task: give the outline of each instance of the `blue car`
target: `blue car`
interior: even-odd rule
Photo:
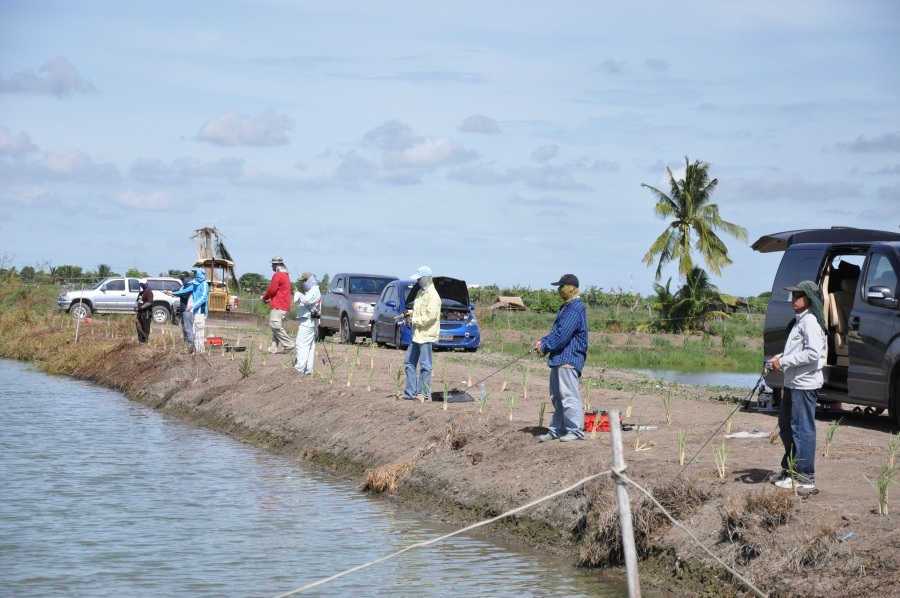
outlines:
[[[462,349],[469,352],[475,352],[480,345],[480,331],[477,320],[473,312],[474,306],[469,303],[468,289],[465,281],[447,277],[434,277],[433,281],[436,290],[441,298],[441,314],[439,340],[434,347],[444,349]],[[411,341],[412,329],[404,319],[396,317],[411,309],[419,288],[414,280],[394,280],[386,286],[375,305],[371,333],[372,343],[385,343],[392,344],[399,349],[405,349]]]

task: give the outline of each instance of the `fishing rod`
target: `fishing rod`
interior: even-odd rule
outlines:
[[[749,406],[750,400],[755,392],[760,388],[760,384],[770,369],[770,365],[767,363],[762,373],[753,386],[746,399],[739,401],[735,408],[728,415],[725,419],[705,442],[698,451],[697,450],[687,463],[679,472],[674,479],[678,479],[685,470],[693,463],[696,458],[716,435],[719,431],[742,406],[745,411]]]
[[[506,369],[533,353],[538,349],[533,348],[532,349],[503,366],[477,382],[476,385],[479,385],[484,382],[489,378]]]

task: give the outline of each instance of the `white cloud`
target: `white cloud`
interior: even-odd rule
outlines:
[[[108,163],[97,163],[84,152],[77,150],[63,154],[46,153],[31,160],[0,160],[0,181],[15,182],[27,182],[42,183],[49,180],[85,183],[97,183],[118,181],[121,177],[118,169],[115,165]]]
[[[449,173],[448,177],[455,180],[478,186],[488,186],[511,183],[521,183],[530,188],[546,190],[567,191],[586,191],[592,188],[588,185],[577,181],[566,168],[547,165],[539,167],[526,166],[507,169],[501,172],[484,165],[477,165],[472,167],[461,168]]]
[[[476,154],[450,138],[434,138],[415,133],[408,125],[396,120],[392,120],[384,123],[364,136],[364,141],[380,153],[370,158],[353,151],[345,156],[335,172],[335,177],[338,182],[355,184],[365,180],[373,180],[402,185],[420,184],[423,176],[433,173],[442,168],[460,164],[476,158]]]
[[[624,73],[627,69],[625,62],[612,59],[605,59],[596,69],[597,71],[606,74],[611,74],[616,75]]]
[[[800,175],[780,172],[774,172],[754,179],[740,180],[734,178],[720,179],[716,194],[727,198],[752,201],[760,201],[786,199],[808,202],[822,202],[837,199],[857,198],[862,196],[862,186],[835,180],[818,183],[807,182]],[[679,177],[676,173],[676,180],[684,176]]]
[[[287,132],[293,128],[294,124],[293,120],[285,114],[280,114],[271,109],[267,109],[255,117],[251,117],[234,111],[229,111],[221,114],[203,124],[197,136],[196,140],[223,146],[266,146],[283,145],[289,143]]]
[[[131,178],[142,183],[166,185],[190,183],[190,178],[183,173],[157,159],[138,159],[133,162],[130,169],[130,174]]]
[[[139,211],[149,211],[153,212],[167,210],[171,205],[171,198],[168,193],[155,192],[140,194],[130,189],[122,192],[115,196],[113,200],[116,204]]]
[[[855,141],[848,143],[841,143],[837,144],[838,149],[842,151],[854,153],[877,153],[900,152],[900,134],[896,133],[889,133],[870,139],[860,135]]]
[[[475,114],[465,119],[458,128],[459,131],[464,132],[488,134],[497,134],[501,133],[501,129],[494,119],[477,114]]]
[[[538,148],[531,154],[531,158],[539,162],[546,162],[557,156],[559,152],[559,146],[556,144],[547,144]]]
[[[96,93],[96,89],[90,81],[82,78],[75,67],[65,57],[58,56],[43,64],[37,71],[31,70],[22,71],[14,74],[8,78],[0,76],[0,93],[17,94],[50,95],[62,98],[76,93]]]
[[[668,71],[671,66],[669,62],[663,59],[655,58],[651,58],[653,59],[648,59],[644,62],[644,66],[649,70],[659,73],[663,73]]]
[[[10,129],[4,127],[0,127],[0,156],[9,156],[15,158],[20,157],[37,150],[37,146],[31,142],[30,136],[24,132],[13,134]]]

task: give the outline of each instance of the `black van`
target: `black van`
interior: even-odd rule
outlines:
[[[828,354],[824,374],[824,384],[818,396],[821,403],[847,402],[866,406],[870,412],[880,413],[887,409],[893,420],[900,426],[900,303],[898,297],[900,274],[900,234],[886,231],[836,227],[829,229],[814,229],[790,231],[763,236],[751,246],[761,253],[784,251],[774,282],[766,314],[764,333],[764,351],[766,360],[782,352],[787,336],[787,328],[794,316],[789,292],[783,289],[805,280],[814,280],[822,291],[828,334]],[[776,401],[780,400],[783,377],[781,372],[770,372],[765,380],[774,389]]]

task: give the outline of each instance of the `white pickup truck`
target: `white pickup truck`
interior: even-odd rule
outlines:
[[[164,292],[182,289],[182,284],[178,279],[166,277],[136,278],[126,277],[110,277],[101,281],[89,289],[65,291],[58,296],[57,307],[59,311],[65,311],[78,318],[86,318],[92,314],[133,313],[140,290],[140,283],[147,282],[153,292],[152,318],[155,323],[159,324],[174,320],[177,309],[178,298],[166,296]]]

